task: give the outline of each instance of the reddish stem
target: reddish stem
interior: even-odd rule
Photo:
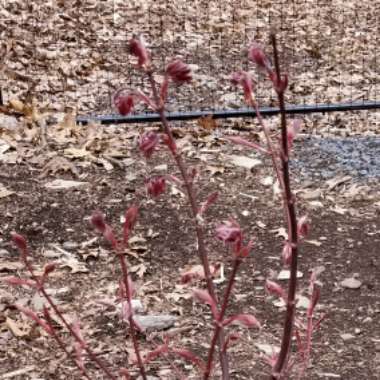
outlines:
[[[287,211],[288,219],[288,223],[289,237],[291,245],[291,254],[290,277],[288,288],[285,319],[281,344],[280,351],[272,371],[271,378],[273,380],[279,379],[286,366],[290,350],[292,333],[294,325],[295,307],[295,299],[297,284],[298,248],[298,242],[297,221],[295,207],[295,200],[291,190],[289,170],[289,161],[287,133],[287,126],[285,105],[284,94],[284,90],[278,90],[277,93],[279,104],[281,120],[281,135],[282,153],[280,156],[282,167],[282,172],[285,200],[285,207]],[[273,33],[271,37],[274,53],[274,62],[277,79],[281,81],[281,75],[276,38]]]
[[[239,266],[241,263],[241,258],[237,257],[234,260],[232,272],[230,276],[228,284],[224,295],[223,302],[219,316],[217,321],[215,321],[215,326],[214,333],[209,350],[207,363],[203,378],[204,380],[208,379],[211,373],[212,369],[213,358],[217,341],[222,330],[222,323],[228,304]]]
[[[186,166],[181,156],[176,149],[170,149],[177,166],[179,168],[188,197],[192,214],[192,218],[195,226],[198,246],[198,255],[201,261],[204,271],[208,291],[212,298],[217,302],[217,298],[210,270],[207,252],[205,244],[204,231],[197,218],[199,207],[198,203],[196,199],[192,183],[188,175]],[[164,107],[161,103],[152,71],[147,71],[148,78],[151,86],[154,98],[164,131],[171,142],[175,141],[174,137],[164,111]],[[222,370],[222,380],[229,380],[229,368],[227,354],[223,351],[224,341],[224,334],[222,330],[218,335],[219,336],[218,340],[220,359]]]
[[[137,358],[137,362],[139,367],[140,373],[143,380],[146,380],[147,378],[144,365],[142,360],[138,342],[137,338],[135,322],[134,323],[133,316],[132,301],[130,295],[131,293],[129,288],[128,275],[128,270],[123,253],[117,250],[117,254],[119,258],[123,276],[123,280],[126,292],[126,296],[128,304],[129,312],[128,320],[130,327],[130,332],[134,348],[135,353]]]
[[[44,288],[44,285],[35,274],[32,266],[27,259],[26,255],[22,255],[23,261],[26,268],[37,285],[38,289],[49,304],[55,313],[70,333],[73,338],[81,345],[83,341],[79,336],[74,330],[60,311]],[[90,359],[105,373],[108,378],[114,380],[118,380],[105,365],[87,345],[84,345],[83,349],[86,351]]]
[[[75,365],[82,373],[82,374],[86,379],[91,380],[91,378],[88,374],[86,370],[79,365],[73,356],[68,350],[65,344],[61,338],[56,332],[53,326],[53,324],[49,314],[47,312],[45,315],[46,320],[50,326],[51,328],[51,333],[53,337],[57,342],[61,349],[66,353],[67,357],[71,358]]]

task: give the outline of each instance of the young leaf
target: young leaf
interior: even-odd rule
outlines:
[[[230,317],[226,319],[222,322],[223,326],[226,326],[234,322],[237,322],[249,328],[256,327],[261,329],[261,325],[258,321],[253,315],[249,314],[239,314]]]

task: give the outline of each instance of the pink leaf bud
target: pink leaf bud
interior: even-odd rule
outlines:
[[[12,242],[14,243],[22,256],[25,259],[28,254],[28,249],[26,239],[21,235],[14,232],[11,235]]]
[[[148,65],[149,63],[149,55],[144,42],[143,38],[140,36],[141,37],[136,37],[132,38],[129,42],[129,52],[137,58],[138,58],[138,66],[141,68]]]
[[[114,95],[113,100],[114,104],[121,115],[128,115],[132,110],[134,106],[134,99],[132,94],[129,94],[123,93],[123,90],[120,90]]]
[[[266,280],[265,288],[269,294],[271,294],[279,297],[283,299],[286,299],[285,292],[281,286],[275,282],[270,280]]]
[[[97,230],[103,234],[106,228],[106,224],[105,222],[104,215],[99,211],[94,211],[91,217],[91,223]]]
[[[136,223],[138,214],[138,208],[136,205],[132,205],[127,209],[125,213],[125,217],[124,228],[123,227],[124,233],[124,242],[127,243],[128,241],[130,231],[132,230]]]
[[[44,275],[47,275],[55,270],[56,266],[56,264],[52,262],[53,263],[47,263],[49,264],[45,265],[44,270]]]
[[[272,70],[269,58],[267,57],[262,48],[258,43],[254,42],[253,42],[250,47],[248,52],[248,56],[251,61],[255,63],[260,67],[268,71],[268,72],[272,71]]]
[[[231,79],[232,83],[236,84],[237,85],[241,85],[243,89],[244,93],[244,97],[246,102],[249,103],[252,98],[253,94],[253,84],[251,76],[246,72],[242,71],[238,71],[238,72],[233,73]]]
[[[320,297],[320,288],[317,286],[316,285],[313,289],[313,291],[308,308],[307,313],[308,317],[312,317],[316,306],[319,301]]]
[[[181,60],[177,59],[168,64],[166,71],[167,75],[175,82],[181,84],[186,82],[190,82],[192,80],[191,71],[189,67],[184,63]]]
[[[216,234],[217,238],[225,243],[240,243],[242,240],[242,233],[240,227],[238,223],[232,220],[233,221],[226,221],[218,226],[217,226],[216,230]]]
[[[241,249],[237,252],[236,253],[238,257],[242,258],[246,258],[249,254],[252,248],[254,241],[255,240],[250,240],[247,245],[244,246],[240,248]]]
[[[283,263],[285,266],[289,266],[291,264],[292,254],[292,249],[291,244],[289,241],[285,241],[282,251],[281,255],[283,262]]]
[[[166,186],[166,181],[165,177],[161,176],[156,176],[147,181],[146,186],[148,194],[152,196],[153,197],[157,197],[163,193],[165,192]]]
[[[217,306],[215,301],[208,291],[199,289],[193,289],[193,292],[192,292],[194,299],[198,300],[198,301],[209,305],[211,309],[213,316],[215,320],[218,320],[218,315]]]
[[[308,234],[310,230],[310,222],[307,216],[305,215],[300,218],[297,225],[297,230],[300,238],[305,238]]]
[[[289,149],[291,149],[293,145],[293,142],[301,127],[301,120],[299,119],[294,119],[292,124],[288,127],[287,132],[287,140]]]
[[[214,204],[218,198],[219,194],[218,192],[212,192],[202,204],[198,212],[198,215],[202,216],[212,204]]]
[[[148,131],[143,134],[140,138],[139,143],[139,148],[140,150],[146,158],[150,158],[155,150],[159,142],[159,138],[158,134],[153,131]]]
[[[273,84],[275,91],[280,94],[280,93],[284,93],[288,85],[288,77],[289,76],[285,75],[282,77],[284,78],[278,79],[277,74],[273,71],[272,70],[269,74],[269,77]]]
[[[249,328],[254,327],[260,328],[261,326],[257,319],[252,315],[250,314],[239,314],[228,318],[223,321],[223,326],[226,326],[234,322],[237,322]]]

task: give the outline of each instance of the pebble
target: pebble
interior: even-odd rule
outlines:
[[[134,317],[137,323],[141,326],[144,331],[159,331],[167,329],[174,325],[177,320],[177,317],[172,315],[149,315],[145,316],[139,315],[135,315]]]

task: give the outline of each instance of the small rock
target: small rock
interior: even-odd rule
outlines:
[[[45,188],[49,189],[50,190],[62,190],[72,188],[76,188],[88,186],[89,184],[88,182],[84,182],[68,180],[56,179],[55,181],[49,182],[45,184]]]
[[[143,330],[144,331],[148,330],[151,331],[159,331],[170,328],[172,326],[173,326],[177,319],[177,317],[170,315],[150,315],[146,316],[136,315],[134,318],[138,324]]]
[[[355,339],[355,336],[351,334],[347,333],[343,334],[341,334],[340,337],[341,337],[343,341],[349,341]]]
[[[79,246],[79,244],[75,242],[68,241],[63,243],[63,249],[67,250],[71,251],[69,250],[74,250],[78,248]]]
[[[350,289],[357,289],[361,287],[362,284],[363,283],[355,278],[348,278],[344,280],[339,284],[342,286],[342,287]]]
[[[281,270],[277,277],[278,280],[289,280],[290,278],[290,270]],[[301,278],[303,277],[303,273],[299,271],[297,271],[297,278]]]

